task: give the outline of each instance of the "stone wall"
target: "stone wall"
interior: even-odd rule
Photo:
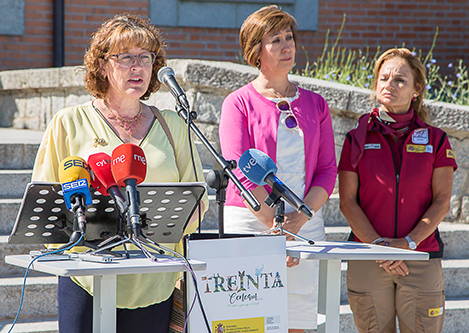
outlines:
[[[53,115],[62,108],[86,102],[91,99],[84,88],[82,80],[83,72],[73,67],[24,70],[0,72],[0,127],[8,127],[44,130]],[[169,60],[168,65],[174,69],[179,83],[184,87],[193,110],[198,112],[197,125],[216,149],[219,151],[218,136],[218,126],[222,102],[230,92],[246,84],[257,76],[257,70],[251,67],[225,62],[217,62],[194,60]],[[442,128],[447,132],[457,158],[459,169],[455,172],[451,210],[446,219],[453,221],[469,223],[469,107],[431,101],[427,99],[434,125]],[[322,95],[327,101],[330,107],[336,142],[336,153],[339,158],[345,134],[355,125],[357,117],[371,108],[370,91],[345,85],[292,75],[289,79],[302,87],[312,90]],[[174,108],[174,99],[165,86],[160,91],[152,95],[147,103],[163,108]],[[208,167],[214,166],[210,155],[204,148],[199,146],[199,150],[203,155],[204,164]]]

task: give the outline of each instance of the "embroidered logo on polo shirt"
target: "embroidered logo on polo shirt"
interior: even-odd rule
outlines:
[[[381,149],[381,144],[375,143],[373,144],[365,144],[364,147],[365,151],[367,149]]]
[[[435,317],[443,315],[444,311],[443,307],[439,307],[441,308],[436,308],[428,309],[428,316],[431,317]]]
[[[431,145],[413,145],[410,144],[406,145],[406,152],[413,153],[433,153],[433,146]]]
[[[446,152],[446,156],[447,158],[451,158],[455,159],[455,157],[454,153],[451,149],[447,149]]]
[[[429,141],[428,128],[419,128],[421,129],[416,129],[412,134],[412,143],[417,144],[427,144]]]

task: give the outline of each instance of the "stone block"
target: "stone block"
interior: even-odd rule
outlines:
[[[0,235],[9,235],[13,228],[21,203],[21,199],[0,199]]]
[[[56,300],[57,278],[52,276],[48,277],[32,277],[27,279],[21,315],[25,317],[50,317],[57,316],[57,302]],[[20,304],[21,290],[23,282],[23,278],[0,278],[0,293],[2,296],[2,302],[0,302],[0,313],[2,319],[9,318],[14,318],[18,309],[18,305]]]

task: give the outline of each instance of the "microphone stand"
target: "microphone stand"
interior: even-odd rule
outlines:
[[[275,185],[272,187],[272,191],[269,195],[265,200],[265,203],[271,207],[275,206],[275,216],[274,221],[276,225],[276,228],[272,230],[270,229],[263,233],[270,233],[273,231],[280,231],[280,236],[284,233],[288,234],[294,237],[304,241],[311,245],[314,245],[314,241],[301,236],[287,230],[283,228],[283,224],[285,220],[284,216],[285,212],[285,204],[281,197],[281,192]]]
[[[226,174],[221,172],[221,170],[211,170],[206,177],[206,181],[208,185],[212,188],[216,189],[216,200],[218,207],[218,217],[219,235],[219,239],[224,238],[224,208],[226,200],[226,190],[228,183],[228,178]],[[235,162],[234,160],[229,162]]]
[[[124,223],[124,216],[119,215],[118,219],[119,227],[118,234],[111,238],[104,241],[98,245],[98,249],[92,251],[93,255],[103,251],[106,251],[122,244],[124,248],[125,257],[130,259],[130,255],[126,246],[126,243],[130,243],[137,247],[144,253],[147,251],[143,248],[143,244],[144,245],[154,250],[160,254],[164,254],[164,251],[156,248],[152,245],[148,244],[148,241],[157,246],[160,245],[152,241],[145,236],[140,228],[134,228],[131,223],[131,221],[136,222],[134,218],[129,216],[129,212],[127,212],[128,217],[127,226],[128,232],[126,233],[123,227]],[[140,240],[139,236],[143,237],[146,242]],[[152,261],[156,261],[156,257],[152,257]],[[119,241],[113,242],[118,239]],[[136,234],[139,233],[140,235]]]
[[[232,169],[236,168],[236,161],[227,161],[221,156],[217,152],[197,127],[192,121],[192,119],[196,119],[197,114],[193,111],[186,110],[186,109],[180,102],[177,98],[176,109],[179,116],[188,124],[190,128],[197,136],[202,142],[212,155],[222,169],[225,175],[229,177],[229,178],[240,191],[241,195],[248,203],[254,211],[260,211],[260,204],[251,191],[245,189],[245,188],[233,172]],[[221,230],[220,238],[223,233]]]
[[[72,211],[74,212],[73,229],[71,236],[70,234],[69,242],[61,246],[53,251],[60,251],[67,248],[76,243],[80,239],[81,235],[85,236],[86,230],[86,224],[83,207],[85,207],[85,199],[81,196],[76,195],[72,198],[74,202],[71,202]],[[98,246],[90,242],[86,241],[83,236],[80,242],[74,246],[85,246],[91,249],[98,249]],[[121,255],[103,249],[104,253],[119,257]]]

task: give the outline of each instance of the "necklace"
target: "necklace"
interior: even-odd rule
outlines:
[[[109,112],[107,116],[108,116],[109,119],[116,119],[117,124],[123,128],[131,135],[132,135],[136,127],[140,125],[141,123],[141,119],[145,119],[145,117],[142,113],[143,109],[142,107],[142,103],[140,103],[140,109],[137,115],[131,118],[125,117],[118,115],[112,111],[105,100],[103,100],[105,106]]]
[[[268,89],[263,85],[261,84],[259,80],[256,80],[256,81],[260,86],[260,87],[266,91],[271,93],[279,99],[284,100],[285,100],[289,97],[288,96],[290,85],[290,83],[289,83],[287,88],[286,95],[285,97],[282,97],[276,93],[273,89]]]

